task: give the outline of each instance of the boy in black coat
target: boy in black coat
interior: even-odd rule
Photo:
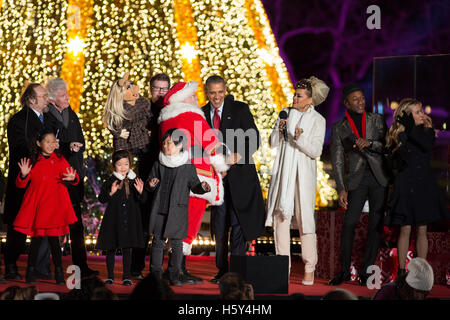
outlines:
[[[159,161],[154,164],[148,179],[148,183],[151,191],[155,191],[150,218],[150,234],[155,234],[152,243],[151,264],[150,269],[157,277],[162,278],[162,270],[163,252],[166,238],[170,238],[172,250],[172,256],[169,262],[169,280],[171,285],[178,286],[183,286],[181,266],[183,256],[182,249],[182,240],[187,236],[188,228],[188,208],[190,191],[197,194],[203,194],[210,191],[210,187],[207,182],[201,182],[197,175],[195,167],[191,162],[187,152],[183,150],[183,143],[186,139],[179,129],[169,129],[162,138],[162,151],[159,156]]]

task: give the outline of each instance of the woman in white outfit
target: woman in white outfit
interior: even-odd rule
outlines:
[[[270,137],[270,144],[271,148],[278,147],[278,151],[273,167],[268,196],[268,206],[266,226],[273,226],[275,242],[276,254],[290,256],[290,232],[291,218],[295,216],[301,237],[302,257],[305,264],[305,269],[303,285],[312,285],[314,281],[314,272],[317,261],[317,246],[315,220],[314,214],[316,194],[316,159],[321,156],[326,127],[326,120],[313,108],[325,100],[330,88],[321,80],[314,77],[297,82],[292,107],[282,109],[288,114],[287,120],[278,119]],[[287,143],[284,138],[283,132],[285,125],[287,129]],[[289,273],[292,262],[289,258]]]

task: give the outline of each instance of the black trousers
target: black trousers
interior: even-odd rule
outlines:
[[[130,278],[131,255],[131,248],[122,248],[121,251],[122,251],[123,273],[122,279],[124,280]],[[107,250],[106,261],[108,274],[108,278],[112,280],[114,280],[114,274],[115,256],[116,250]]]
[[[55,236],[55,237],[50,236],[47,237],[49,246],[51,250],[52,258],[55,267],[62,267],[62,258],[61,249],[60,245],[59,238]],[[31,241],[30,252],[28,258],[28,267],[35,267],[40,247],[41,247],[41,243],[43,239],[42,237],[33,237]]]
[[[71,247],[72,261],[74,265],[78,265],[81,270],[87,268],[87,257],[85,243],[84,232],[84,228],[82,222],[81,211],[81,207],[79,202],[75,203],[72,203],[77,218],[77,222],[69,226],[70,231]]]
[[[7,229],[7,243],[4,256],[5,266],[12,265],[16,266],[16,263],[21,253],[25,252],[26,235],[15,230],[12,224],[8,224]]]
[[[43,274],[47,274],[51,272],[50,269],[50,249],[49,244],[48,237],[43,237],[40,245],[35,265],[35,271],[36,271]]]
[[[149,239],[150,241],[149,226],[150,212],[151,200],[147,200],[145,203],[140,206],[141,210],[142,223],[143,227],[144,243],[144,248],[133,248],[132,251],[131,274],[140,274],[144,270],[145,266],[145,259],[148,247]]]
[[[155,225],[155,231],[152,243],[151,260],[150,268],[151,272],[162,272],[163,258],[163,252],[165,245],[166,238],[163,237],[164,232],[167,219],[167,215],[158,214],[156,218]],[[182,270],[182,262],[183,258],[182,245],[182,239],[170,239],[171,246],[172,250],[171,256],[169,260],[168,271],[170,276],[173,277],[179,274]]]
[[[13,225],[7,225],[7,243],[4,257],[5,265],[12,265],[17,267],[16,263],[21,254],[25,252],[26,240],[26,235],[15,230],[14,229]],[[47,237],[41,239],[34,265],[37,272],[48,274],[50,271],[50,252],[49,245]]]
[[[230,251],[231,255],[237,255],[241,256],[246,254],[246,241],[235,210],[232,203],[232,202],[230,193],[225,183],[225,192],[223,205],[217,206],[211,206],[211,223],[213,224],[216,246],[216,266],[221,274],[227,273],[229,269],[228,256],[228,240],[230,237]]]
[[[150,195],[145,203],[140,205],[142,221],[144,238],[144,248],[133,248],[132,251],[131,274],[140,274],[144,270],[145,266],[145,258],[147,251],[150,238],[149,229],[149,223],[152,200],[152,196]],[[149,153],[145,153],[138,155],[138,165],[137,163],[139,177],[145,182],[149,174],[154,162],[158,159]]]
[[[340,251],[341,271],[347,273],[350,271],[351,259],[354,237],[354,233],[363,209],[366,200],[368,197],[369,205],[368,237],[362,265],[360,271],[361,274],[366,273],[367,268],[374,263],[377,256],[382,233],[385,204],[386,194],[387,189],[379,184],[371,171],[367,166],[364,175],[358,187],[354,190],[348,191],[348,206],[345,214],[341,236]]]

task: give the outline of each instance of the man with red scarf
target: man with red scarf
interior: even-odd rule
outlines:
[[[362,265],[359,271],[360,275],[358,280],[361,285],[365,285],[370,274],[367,273],[367,268],[374,263],[377,255],[382,232],[388,178],[384,169],[383,158],[384,140],[387,128],[383,116],[365,111],[365,99],[363,90],[357,85],[352,83],[343,88],[343,102],[347,108],[345,117],[333,125],[331,139],[331,155],[334,175],[339,195],[339,203],[346,211],[341,235],[340,252],[341,271],[328,283],[332,285],[338,285],[345,281],[350,280],[350,272],[351,258],[355,229],[357,225],[367,197],[369,201],[369,213],[368,238]],[[345,167],[345,157],[348,157],[348,171],[346,176]]]
[[[164,97],[164,106],[161,111],[158,119],[159,129],[159,137],[161,138],[168,129],[175,128],[179,129],[184,133],[187,138],[187,148],[192,163],[195,165],[198,177],[202,182],[206,180],[211,187],[211,191],[202,195],[195,194],[191,193],[189,200],[188,217],[188,234],[186,239],[183,239],[183,255],[190,255],[192,243],[196,237],[201,225],[207,202],[213,205],[219,205],[223,203],[224,197],[224,189],[222,181],[222,176],[229,168],[229,166],[234,164],[240,160],[235,153],[226,159],[219,150],[222,150],[220,140],[210,128],[205,118],[202,110],[198,107],[197,100],[195,93],[197,89],[197,82],[192,81],[188,82],[177,82]],[[204,281],[200,278],[190,275],[185,269],[185,256],[183,262],[183,271],[185,275],[185,280],[189,283],[199,283]]]

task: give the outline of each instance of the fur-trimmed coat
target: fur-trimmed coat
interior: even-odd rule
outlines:
[[[167,130],[174,128],[182,130],[187,138],[187,147],[191,161],[194,164],[199,180],[208,182],[212,191],[205,194],[195,194],[191,192],[190,196],[204,199],[213,205],[219,205],[223,203],[224,195],[224,191],[222,179],[220,173],[229,169],[225,162],[225,157],[221,154],[214,153],[220,147],[220,141],[211,129],[207,122],[201,109],[195,106],[180,102],[172,103],[164,107],[161,111],[158,119],[160,134],[160,139]]]
[[[189,198],[190,192],[201,195],[209,193],[204,190],[197,175],[195,166],[190,162],[187,154],[185,151],[182,158],[181,154],[177,162],[168,163],[167,158],[160,156],[160,161],[155,162],[153,166],[146,185],[154,178],[158,179],[159,183],[150,189],[154,192],[149,227],[150,234],[154,233],[156,217],[159,212],[160,206],[162,202],[167,200],[162,198],[161,186],[165,183],[170,183],[170,181],[165,181],[169,170],[173,170],[173,178],[171,190],[169,198],[167,217],[167,222],[163,234],[164,237],[174,239],[183,239],[187,236],[188,230],[188,218]]]

